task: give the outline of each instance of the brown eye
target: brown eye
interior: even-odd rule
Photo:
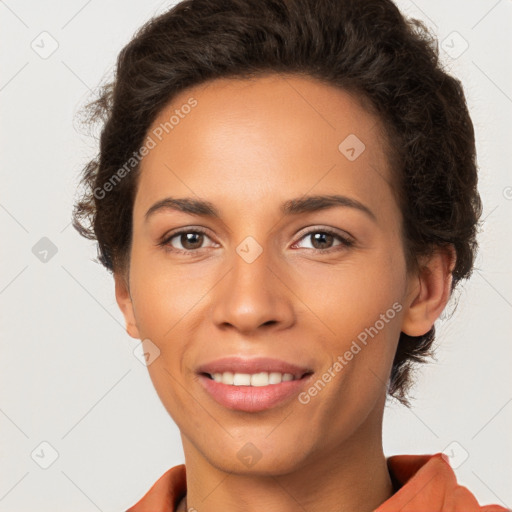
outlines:
[[[184,253],[192,253],[197,252],[201,249],[205,248],[203,245],[206,239],[212,240],[201,230],[196,228],[194,229],[183,230],[175,232],[165,238],[159,245],[163,246],[167,250],[171,252]]]
[[[348,238],[344,237],[339,234],[327,229],[316,229],[304,234],[298,242],[293,246],[297,246],[300,242],[300,240],[311,240],[311,247],[305,247],[319,251],[327,251],[336,247],[340,249],[346,248],[352,246],[354,242]],[[340,243],[335,243],[337,241]]]
[[[332,244],[334,240],[334,236],[328,233],[319,232],[308,235],[311,237],[313,247],[317,249],[325,249]]]
[[[192,233],[188,233],[179,235],[179,240],[183,248],[191,250],[200,248],[202,244],[204,237],[203,233],[190,232]]]

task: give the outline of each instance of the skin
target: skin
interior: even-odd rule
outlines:
[[[199,104],[143,158],[133,212],[133,238],[128,269],[115,272],[116,296],[131,337],[151,340],[161,353],[147,368],[160,399],[180,429],[187,471],[187,506],[200,512],[261,511],[371,511],[394,494],[382,446],[382,421],[390,370],[401,330],[414,337],[428,332],[448,301],[454,252],[436,251],[431,258],[422,260],[421,271],[407,273],[401,236],[402,215],[396,203],[380,120],[362,107],[356,96],[307,77],[269,74],[250,80],[219,79],[185,90],[160,112],[150,131],[166,120],[192,96]],[[258,413],[234,411],[217,404],[200,386],[195,370],[199,365],[226,355],[271,356],[314,369],[313,382],[342,356],[361,332],[375,323],[396,302],[403,307],[307,405],[294,397],[277,407]],[[281,202],[306,195],[340,194],[364,203],[375,214],[375,219],[355,208],[343,206],[287,216],[279,211]],[[151,205],[169,196],[207,199],[221,211],[221,220],[165,209],[144,218]],[[201,226],[208,232],[187,245],[187,238],[175,236],[166,247],[189,251],[193,255],[167,251],[157,243],[173,230]],[[337,147],[350,134],[355,134],[367,147],[355,161],[348,160]],[[249,264],[235,250],[248,235],[255,239],[263,251],[260,256]],[[236,455],[247,442],[256,446],[262,457],[254,466],[246,467]],[[316,245],[312,233],[322,232],[328,227],[355,242],[348,247],[335,237]]]

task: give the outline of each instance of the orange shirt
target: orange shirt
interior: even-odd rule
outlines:
[[[389,457],[387,461],[389,470],[396,492],[387,500],[378,507],[374,512],[511,512],[510,510],[498,505],[480,506],[472,493],[465,487],[457,484],[456,476],[447,459],[441,452],[433,455],[398,455]],[[170,469],[154,484],[144,497],[126,512],[174,512],[177,505],[186,492],[186,478],[185,465],[181,464]]]

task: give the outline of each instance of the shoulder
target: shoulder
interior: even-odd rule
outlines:
[[[165,472],[136,504],[125,511],[128,512],[153,512],[157,510],[160,512],[174,512],[177,504],[182,497],[186,492],[186,469],[184,463],[171,468]]]
[[[510,510],[497,505],[480,506],[476,498],[467,487],[458,484],[456,476],[449,463],[449,458],[440,452],[433,455],[395,455],[387,459],[389,471],[394,484],[398,486],[398,491],[379,507],[375,512],[411,512],[421,510],[434,510],[438,512],[508,512]]]

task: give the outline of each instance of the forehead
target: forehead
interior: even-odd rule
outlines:
[[[136,205],[148,206],[166,195],[196,195],[234,204],[268,203],[274,196],[278,201],[310,192],[319,193],[341,192],[374,202],[384,200],[391,180],[381,121],[364,108],[359,98],[353,94],[311,78],[293,75],[268,75],[250,79],[218,79],[184,90],[163,108],[147,132],[156,144],[142,160]]]

